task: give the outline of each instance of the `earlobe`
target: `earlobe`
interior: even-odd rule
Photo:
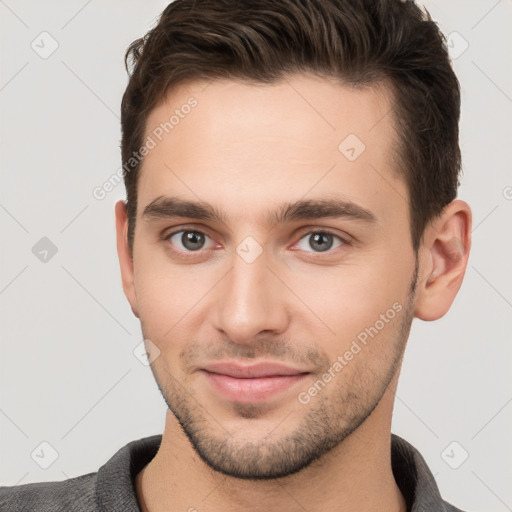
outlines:
[[[439,319],[447,313],[461,286],[467,266],[471,244],[471,222],[472,218],[470,208],[464,201],[455,200],[446,207],[441,215],[430,223],[426,228],[420,250],[420,273],[423,277],[418,284],[415,305],[415,317],[428,321]]]
[[[128,223],[126,205],[124,201],[121,200],[116,203],[115,208],[118,260],[119,259],[122,282],[124,293],[130,304],[132,311],[137,318],[139,318],[134,283],[134,271],[132,254],[129,247],[127,234],[128,232]]]

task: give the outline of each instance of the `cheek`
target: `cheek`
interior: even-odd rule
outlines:
[[[146,329],[146,333],[163,343],[167,339],[176,337],[176,333],[194,317],[200,313],[202,300],[214,286],[218,278],[218,271],[203,265],[180,265],[172,264],[165,252],[160,250],[140,250],[136,256],[135,275],[135,290],[140,318]]]
[[[309,327],[305,329],[312,331],[314,323],[326,336],[323,346],[335,359],[339,353],[349,348],[352,341],[359,338],[364,340],[369,331],[374,335],[376,326],[378,333],[376,337],[384,339],[398,330],[399,320],[406,307],[411,276],[405,271],[405,267],[394,265],[394,273],[388,269],[386,264],[377,265],[351,265],[344,268],[322,268],[311,270],[306,274],[295,273],[293,280],[295,293],[303,300],[313,314],[307,315]]]

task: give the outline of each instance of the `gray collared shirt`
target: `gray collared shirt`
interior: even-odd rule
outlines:
[[[0,511],[7,512],[140,512],[135,489],[135,476],[156,454],[162,439],[160,434],[130,442],[122,448],[96,472],[57,482],[45,482],[6,487],[0,487]],[[395,479],[407,503],[408,512],[463,512],[445,501],[441,497],[435,480],[425,461],[419,452],[405,440],[392,433],[391,443],[392,467]]]

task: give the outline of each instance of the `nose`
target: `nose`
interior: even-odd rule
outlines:
[[[262,333],[267,334],[279,334],[285,331],[289,322],[289,309],[286,302],[289,298],[283,285],[276,277],[274,272],[269,269],[267,259],[262,255],[255,261],[248,263],[234,253],[232,268],[225,277],[217,291],[215,320],[217,329],[235,343],[245,344],[249,343]]]

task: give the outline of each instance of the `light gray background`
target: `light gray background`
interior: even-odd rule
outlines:
[[[141,341],[140,327],[123,294],[115,247],[114,203],[125,196],[122,184],[101,201],[94,198],[91,190],[106,180],[120,167],[119,105],[127,80],[122,61],[127,45],[151,28],[166,1],[0,1],[2,60],[0,79],[1,123],[1,156],[0,221],[2,231],[0,279],[1,324],[0,482],[5,485],[61,479],[95,471],[126,442],[163,431],[165,406],[148,367],[142,365],[132,352]],[[461,142],[465,172],[459,197],[468,201],[474,212],[473,248],[465,281],[449,315],[434,323],[414,322],[396,400],[393,431],[410,441],[424,454],[445,498],[465,510],[512,511],[512,403],[511,364],[512,252],[511,232],[512,178],[509,167],[512,155],[511,0],[438,1],[425,4],[450,40],[455,69],[462,85],[463,99]],[[59,251],[44,264],[32,252],[33,245],[47,236]],[[51,42],[40,33],[47,30],[60,46],[45,60],[31,47],[32,41],[48,50]],[[52,453],[43,441],[53,446],[59,456],[47,470],[37,465]],[[449,467],[462,461],[465,450],[470,456],[456,470]]]

